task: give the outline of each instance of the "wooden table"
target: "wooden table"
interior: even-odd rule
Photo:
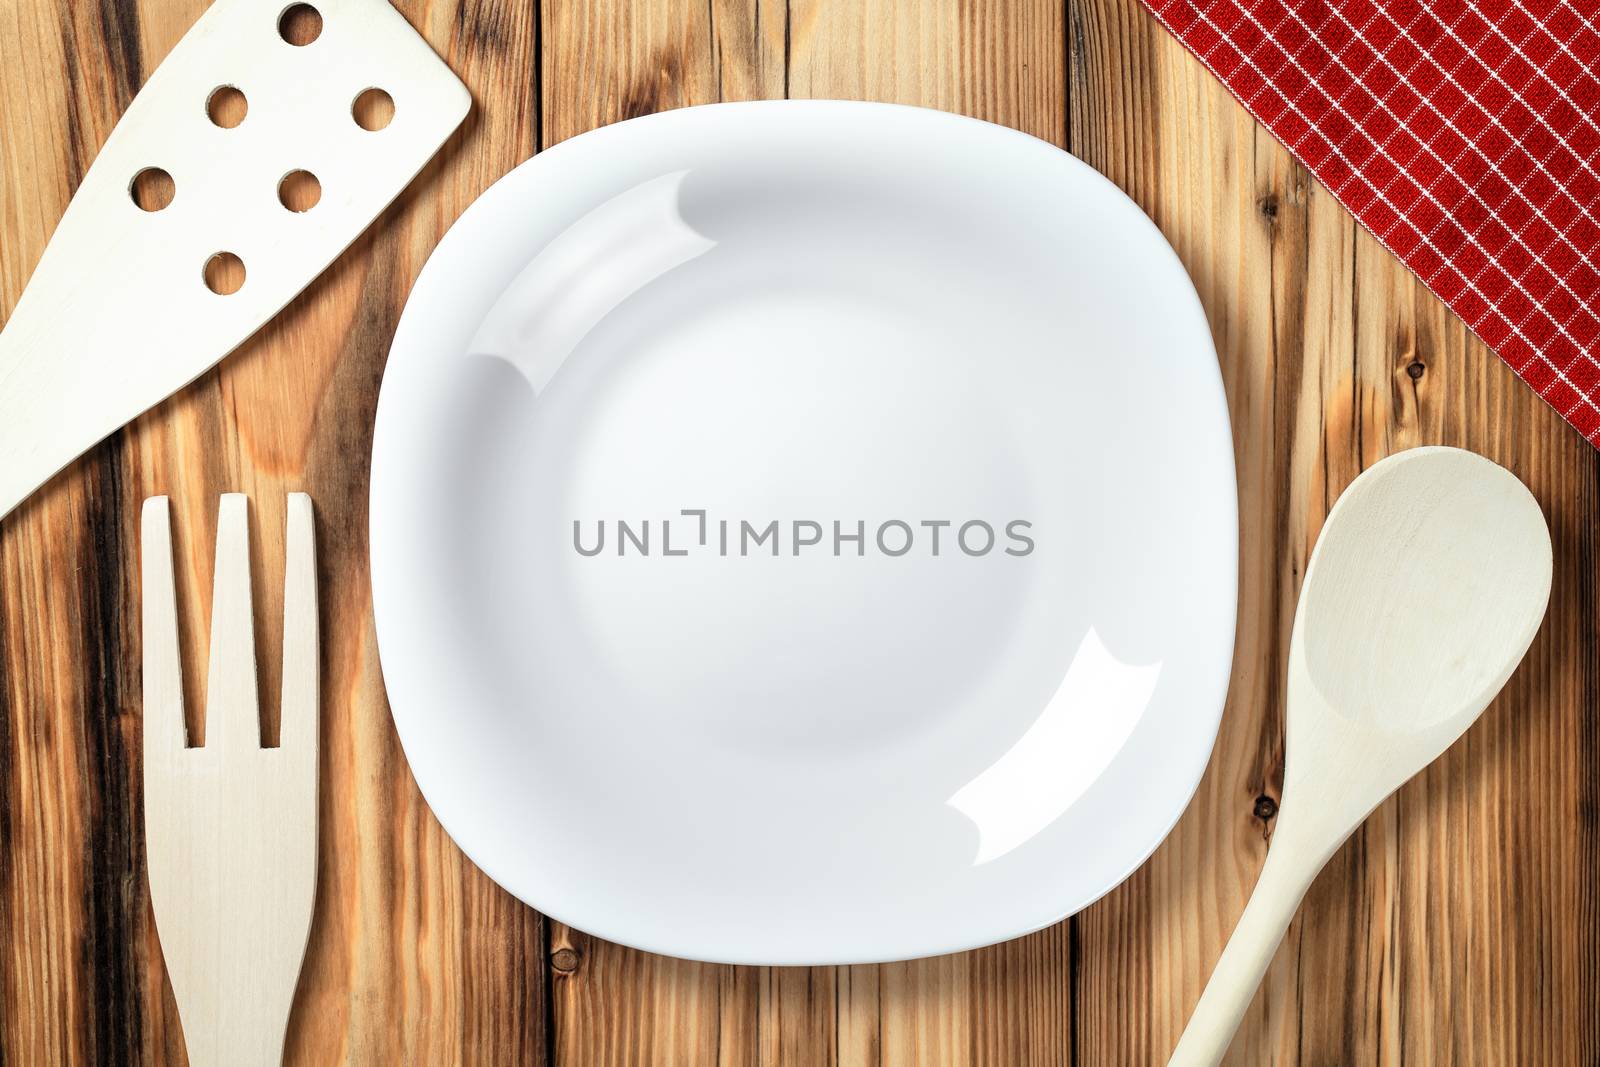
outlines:
[[[198,707],[217,494],[241,489],[254,497],[263,706],[276,708],[284,492],[307,489],[318,504],[325,640],[322,880],[319,907],[288,1046],[295,1064],[1155,1063],[1169,1051],[1251,887],[1266,850],[1282,773],[1282,668],[1300,574],[1328,506],[1357,471],[1398,448],[1444,442],[1484,451],[1525,479],[1547,510],[1556,547],[1556,582],[1546,627],[1505,693],[1460,744],[1377,813],[1317,882],[1232,1050],[1236,1063],[1578,1063],[1600,1058],[1600,737],[1597,733],[1600,459],[1378,245],[1132,0],[437,0],[403,4],[407,16],[473,89],[476,112],[401,200],[278,320],[202,380],[92,451],[0,525],[0,1064],[182,1062],[181,1034],[148,903],[141,824],[137,510],[147,494],[173,496],[191,707]],[[1163,848],[1123,886],[1079,916],[1022,940],[965,955],[884,966],[772,970],[690,964],[620,948],[551,922],[509,897],[464,859],[421,802],[391,727],[375,649],[366,554],[367,467],[374,408],[388,344],[412,279],[449,224],[488,183],[540,148],[617,119],[700,102],[782,96],[885,99],[955,110],[1013,126],[1072,150],[1112,178],[1153,216],[1194,276],[1215,333],[1234,420],[1242,519],[1240,618],[1231,697],[1211,766],[1190,809]],[[204,7],[204,0],[0,0],[0,311],[9,312],[79,178],[138,86]]]

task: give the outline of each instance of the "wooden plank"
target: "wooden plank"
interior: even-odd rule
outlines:
[[[755,1062],[758,1036],[756,1015],[759,977],[755,970],[681,961],[617,946],[555,924],[552,938],[553,1022],[556,1062],[576,1063],[733,1065]]]
[[[1556,577],[1545,630],[1500,698],[1468,736],[1393,801],[1396,840],[1385,856],[1386,874],[1396,886],[1392,942],[1384,948],[1395,957],[1384,1015],[1395,1022],[1392,1063],[1449,1050],[1459,1062],[1583,1062],[1600,1048],[1594,970],[1598,950],[1592,923],[1596,862],[1594,822],[1583,798],[1593,795],[1597,751],[1590,722],[1595,706],[1596,457],[1448,312],[1362,231],[1356,253],[1358,350],[1378,354],[1366,364],[1376,403],[1363,430],[1382,433],[1393,448],[1426,439],[1471,446],[1510,468],[1529,484],[1547,512],[1555,547]]]
[[[784,96],[784,63],[790,26],[783,0],[545,0],[542,6],[543,104],[543,146],[549,146],[603,124],[679,107],[728,100],[764,99]]]
[[[1064,144],[1066,131],[1063,7],[1053,0],[1019,0],[1006,4],[922,3],[917,0],[793,0],[790,6],[789,96],[797,97],[877,100],[938,108],[1004,124],[1057,144]]]
[[[535,18],[521,3],[414,4],[401,10],[467,82],[482,107],[396,205],[281,317],[210,375],[113,438],[23,506],[0,529],[0,1013],[0,1062],[182,1062],[182,1041],[148,906],[140,821],[136,514],[145,495],[172,496],[188,707],[200,708],[217,495],[242,490],[253,497],[255,593],[263,707],[278,707],[281,621],[285,492],[307,490],[318,508],[324,622],[322,827],[320,899],[289,1037],[290,1063],[535,1062],[544,1059],[544,933],[541,918],[502,893],[459,854],[427,811],[406,770],[384,701],[372,634],[365,540],[367,455],[378,380],[399,309],[422,261],[454,216],[488,183],[535,150]],[[0,226],[0,310],[9,312],[77,180],[138,85],[205,6],[204,0],[88,5],[19,0],[0,11]]]
[[[783,95],[788,26],[783,0],[546,0],[542,9],[543,147],[611,122],[687,105]],[[798,1047],[794,1036],[807,1032],[801,1022],[781,1013],[792,981],[779,973],[670,960],[618,946],[554,923],[551,942],[552,1024],[556,1062],[654,1065],[749,1064]]]
[[[1285,657],[1293,591],[1282,582],[1306,556],[1283,557],[1268,547],[1292,534],[1275,502],[1285,495],[1292,460],[1248,444],[1264,435],[1288,435],[1296,420],[1297,382],[1281,393],[1272,384],[1278,373],[1271,264],[1273,227],[1291,227],[1305,243],[1305,204],[1277,202],[1275,218],[1262,212],[1257,191],[1254,124],[1137,6],[1114,0],[1070,5],[1072,149],[1122,187],[1149,212],[1179,253],[1196,284],[1213,330],[1234,420],[1241,517],[1240,603],[1233,686],[1213,760],[1193,802],[1169,840],[1140,873],[1078,918],[1082,965],[1074,979],[1080,1005],[1077,1052],[1082,1062],[1160,1062],[1175,1042],[1207,972],[1192,962],[1198,953],[1209,963],[1220,952],[1265,853],[1264,824],[1254,813],[1258,796],[1276,797],[1281,781],[1280,674],[1246,666]],[[1260,1017],[1251,1017],[1243,1031],[1254,1036]]]
[[[767,0],[649,3],[644,0],[556,0],[545,5],[544,50],[546,144],[620,118],[696,103],[783,95],[887,100],[947,108],[1015,126],[1060,144],[1065,138],[1062,8],[1049,0],[972,9],[907,1],[883,5],[814,0],[788,5]],[[1043,975],[1043,991],[1064,992],[1065,927],[983,953],[874,968],[749,969],[668,963],[557,926],[555,944],[570,950],[576,970],[556,970],[554,992],[557,1059],[562,1062],[704,1063],[714,1054],[720,1062],[778,1064],[966,1061],[972,1053],[985,1063],[1052,1062],[1066,1055],[1066,1002],[1054,995],[1020,1026],[1017,1012],[1033,1007],[1041,993],[1024,979]]]
[[[1394,450],[1430,442],[1478,449],[1522,476],[1546,508],[1555,538],[1556,587],[1545,632],[1504,695],[1461,744],[1378,811],[1319,879],[1231,1050],[1230,1063],[1583,1062],[1595,1055],[1594,820],[1582,807],[1594,789],[1595,610],[1596,459],[1582,443],[1290,159],[1194,60],[1133,5],[1119,0],[1070,0],[1072,148],[1123,186],[1156,219],[1194,276],[1215,333],[1233,414],[1241,497],[1240,625],[1232,691],[1217,749],[1196,801],[1162,849],[1131,881],[1080,917],[1078,1051],[1081,1062],[1159,1062],[1171,1048],[1252,885],[1264,854],[1282,774],[1282,670],[1300,575],[1321,523],[1338,492],[1364,467]]]

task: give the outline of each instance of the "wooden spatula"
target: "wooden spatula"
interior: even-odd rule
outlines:
[[[1330,511],[1307,567],[1292,633],[1288,664],[1286,764],[1281,804],[1267,859],[1254,892],[1170,1060],[1169,1067],[1210,1067],[1220,1062],[1303,896],[1322,867],[1377,805],[1440,755],[1479,717],[1522,660],[1545,614],[1553,574],[1549,531],[1537,501],[1515,476],[1482,456],[1455,448],[1427,447],[1402,452],[1373,465],[1348,487]]]
[[[313,913],[317,860],[318,692],[318,630],[312,512],[309,496],[289,496],[284,598],[281,739],[278,748],[262,748],[257,705],[246,498],[236,494],[222,497],[218,522],[204,747],[186,747],[169,511],[166,497],[148,499],[143,512],[144,775],[146,844],[152,902],[165,961],[177,1001],[191,1067],[278,1065]]]
[[[314,0],[314,5],[216,0],[142,87],[84,177],[0,337],[0,517],[95,442],[199,376],[263,325],[324,269],[410,181],[467,114],[471,100],[465,87],[386,0]]]

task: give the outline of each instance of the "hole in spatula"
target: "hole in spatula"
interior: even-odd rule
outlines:
[[[207,260],[203,271],[205,283],[212,292],[221,295],[230,295],[237,292],[243,286],[245,279],[245,269],[242,261],[235,253],[223,251],[215,254]]]
[[[320,183],[314,174],[305,170],[296,170],[286,174],[279,184],[278,191],[280,202],[288,210],[299,213],[309,210],[319,202],[321,194]]]
[[[316,8],[307,3],[296,3],[286,8],[279,17],[278,30],[283,40],[294,46],[306,46],[317,40],[323,28],[322,17]]]
[[[136,173],[130,184],[129,190],[131,198],[138,207],[148,212],[158,211],[168,206],[175,196],[175,184],[170,174],[160,167],[147,167]]]
[[[375,132],[383,129],[389,125],[395,115],[395,107],[392,97],[381,88],[368,88],[357,96],[352,105],[352,114],[356,122],[362,129]]]
[[[206,107],[208,116],[215,126],[230,129],[236,127],[244,121],[248,110],[248,103],[244,93],[234,86],[226,85],[214,89],[207,99]]]

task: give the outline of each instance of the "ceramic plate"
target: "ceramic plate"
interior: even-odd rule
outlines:
[[[465,212],[426,265],[399,325],[378,406],[370,507],[374,593],[382,665],[402,745],[424,795],[452,838],[496,881],[539,910],[600,937],[686,958],[785,964],[887,960],[958,950],[1019,935],[1072,913],[1116,885],[1155,848],[1191,797],[1214,740],[1230,668],[1236,594],[1236,502],[1229,420],[1207,324],[1189,279],[1155,227],[1111,183],[1054,146],[997,126],[922,109],[834,101],[696,107],[622,123],[571,139],[514,170]]]

